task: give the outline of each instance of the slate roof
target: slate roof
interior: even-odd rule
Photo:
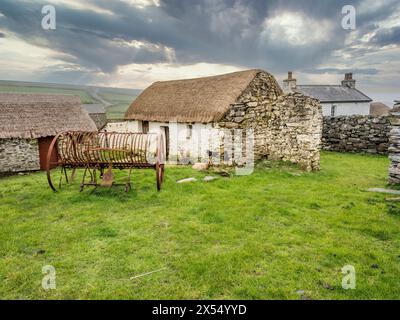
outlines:
[[[318,99],[322,103],[326,103],[337,102],[335,103],[344,102],[372,102],[372,99],[367,96],[357,89],[339,85],[298,85],[296,90],[305,95]]]

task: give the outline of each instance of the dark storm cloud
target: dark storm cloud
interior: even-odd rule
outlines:
[[[328,1],[284,1],[274,0],[270,1],[212,0],[195,1],[171,0],[161,0],[159,7],[153,6],[139,8],[120,1],[98,0],[89,2],[111,13],[73,9],[63,5],[56,5],[57,13],[57,30],[45,31],[41,29],[41,8],[46,2],[26,2],[11,0],[2,0],[0,10],[6,18],[0,20],[0,24],[21,38],[31,43],[52,48],[58,52],[63,61],[75,63],[85,68],[111,73],[116,67],[132,63],[153,63],[170,61],[174,57],[168,47],[175,51],[177,64],[204,62],[263,68],[273,72],[282,72],[289,69],[306,70],[314,69],[332,55],[333,51],[343,49],[345,39],[349,32],[341,28],[341,8],[345,5],[350,4],[348,0]],[[318,38],[308,43],[288,41],[284,36],[274,35],[280,30],[269,30],[264,22],[275,18],[284,12],[292,12],[302,16],[305,28],[299,27],[301,39]],[[385,2],[376,10],[362,14],[357,17],[357,29],[361,35],[377,28],[376,22],[388,16],[393,12],[396,2]],[[398,40],[398,31],[394,29],[392,33],[382,34],[378,33],[373,41],[377,44]],[[357,7],[363,0],[350,2]]]
[[[379,30],[374,36],[371,40],[371,43],[381,46],[389,45],[393,44],[396,45],[400,45],[400,27],[395,27],[391,28],[387,28]]]
[[[0,32],[0,38],[5,38],[6,36],[4,33]]]
[[[5,0],[1,5],[1,11],[7,19],[3,23],[9,30],[28,42],[41,46],[47,47],[71,56],[70,60],[78,62],[84,66],[108,72],[113,71],[117,66],[132,63],[152,63],[166,61],[167,57],[162,42],[151,43],[146,39],[158,38],[144,32],[145,26],[144,18],[139,16],[125,16],[101,14],[87,10],[76,10],[60,5],[56,5],[57,17],[57,29],[45,31],[41,27],[41,8],[45,3],[12,1]],[[136,47],[129,42],[133,40],[141,40],[140,44]],[[122,11],[133,8],[121,6],[120,10]],[[143,28],[143,33],[138,29]],[[132,23],[131,19],[137,23]]]
[[[347,33],[341,28],[341,9],[348,1],[251,1],[195,1],[163,0],[161,8],[169,15],[173,17],[185,26],[184,30],[202,44],[193,50],[188,46],[180,47],[185,59],[197,59],[206,57],[209,62],[228,63],[265,68],[272,71],[283,71],[289,68],[298,69],[312,66],[324,60],[334,50],[341,46]],[[279,39],[274,41],[268,38],[269,32],[263,26],[265,19],[273,18],[281,12],[290,12],[303,13],[305,20],[314,20],[318,28],[318,22],[327,19],[332,22],[333,30],[331,34],[325,35],[331,39],[312,45],[312,51],[308,45],[298,46]],[[266,38],[259,37],[265,31]],[[315,30],[303,30],[307,32],[315,32]]]

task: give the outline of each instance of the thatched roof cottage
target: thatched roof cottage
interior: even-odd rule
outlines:
[[[195,162],[205,158],[204,153],[211,148],[208,140],[221,138],[221,134],[214,132],[223,130],[225,139],[227,131],[235,129],[254,129],[254,154],[256,159],[264,157],[276,158],[298,162],[303,162],[307,169],[317,168],[319,164],[319,141],[322,121],[319,103],[315,100],[298,94],[284,95],[275,78],[269,73],[256,69],[209,77],[193,79],[157,82],[145,89],[131,105],[126,113],[124,122],[109,124],[107,130],[122,131],[162,132],[166,138],[167,153],[172,161],[186,159]],[[221,150],[214,145],[214,149]]]
[[[0,172],[15,172],[37,170],[45,168],[47,152],[50,143],[54,136],[60,132],[72,130],[78,130],[97,131],[96,126],[87,113],[81,108],[81,102],[79,97],[62,95],[29,94],[7,93],[0,93]]]

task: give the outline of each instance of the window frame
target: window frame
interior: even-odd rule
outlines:
[[[186,127],[186,139],[188,140],[192,139],[193,135],[193,124],[187,124]]]
[[[331,112],[331,117],[335,117],[337,113],[337,105],[333,105],[331,106],[331,110],[330,114]]]
[[[142,121],[142,133],[147,134],[149,131],[149,121]]]

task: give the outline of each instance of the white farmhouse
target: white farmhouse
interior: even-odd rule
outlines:
[[[345,73],[345,79],[341,81],[341,85],[297,85],[297,81],[293,77],[292,72],[288,72],[288,78],[283,81],[283,88],[284,92],[299,92],[305,95],[318,99],[322,106],[324,116],[333,116],[368,115],[370,114],[370,104],[373,100],[360,91],[355,86],[356,82],[351,73]]]

